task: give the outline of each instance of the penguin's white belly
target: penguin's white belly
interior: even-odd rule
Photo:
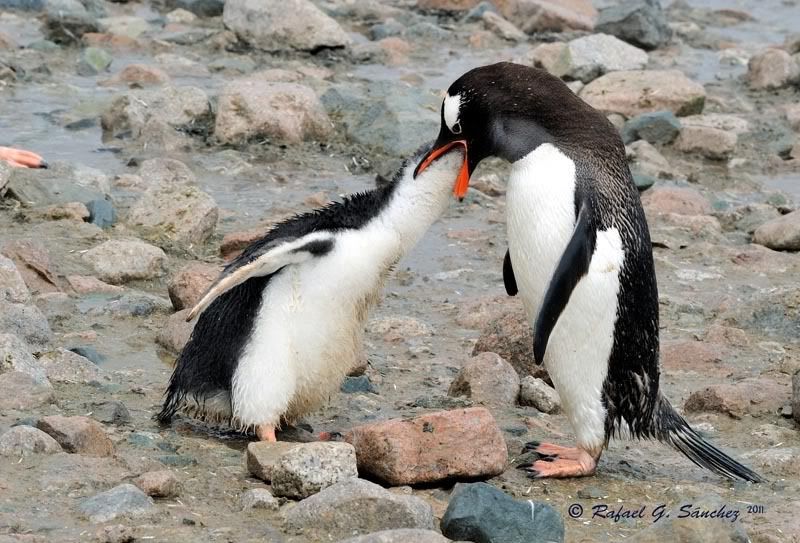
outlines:
[[[624,255],[619,231],[612,229],[597,232],[596,244],[588,272],[575,287],[549,338],[544,361],[553,382],[561,397],[564,409],[575,429],[579,446],[591,449],[601,447],[604,442],[605,409],[602,404],[602,386],[607,374],[616,321],[620,271],[623,264]],[[534,326],[544,297],[561,256],[572,235],[575,226],[574,167],[572,161],[552,146],[544,145],[513,165],[507,195],[507,227],[511,260],[518,288],[532,326]]]
[[[294,420],[325,402],[338,388],[343,377],[356,363],[362,348],[364,323],[370,307],[376,303],[389,267],[399,257],[400,247],[397,238],[383,230],[345,232],[337,237],[334,249],[325,256],[285,268],[273,277],[264,291],[262,304],[255,322],[253,333],[241,356],[234,375],[232,386],[233,419],[241,426],[260,424],[278,425],[281,415]]]

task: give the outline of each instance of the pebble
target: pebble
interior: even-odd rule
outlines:
[[[762,90],[778,89],[794,84],[800,83],[800,63],[788,53],[780,49],[769,48],[751,57],[748,63],[747,79],[751,88]]]
[[[274,471],[282,455],[290,451],[298,445],[297,443],[285,442],[281,441],[275,442],[270,442],[256,441],[248,443],[246,454],[246,463],[248,470],[253,476],[261,479],[266,482],[270,482]]]
[[[92,523],[104,523],[123,515],[137,518],[146,515],[155,509],[154,501],[133,484],[123,484],[81,501],[78,507],[79,512]]]
[[[593,34],[570,41],[564,49],[562,60],[558,63],[559,69],[554,75],[578,80],[587,83],[606,73],[616,71],[644,69],[648,62],[648,54],[642,50],[608,34]]]
[[[340,391],[347,394],[362,393],[368,393],[379,394],[378,390],[366,375],[360,375],[358,376],[347,376],[343,381],[340,387]]]
[[[186,308],[191,309],[201,298],[212,283],[220,275],[221,267],[199,262],[192,262],[179,270],[173,275],[168,284],[168,292],[174,308],[178,311]]]
[[[278,510],[280,507],[280,502],[267,488],[256,488],[245,491],[241,496],[240,501],[242,510],[247,511],[251,509],[264,509],[274,511]]]
[[[29,410],[52,402],[54,398],[54,390],[49,381],[44,383],[38,382],[28,374],[15,371],[0,374],[0,410]]]
[[[55,439],[67,452],[99,457],[110,456],[114,454],[114,445],[105,432],[101,424],[89,418],[82,416],[67,417],[56,415],[41,418],[37,423],[37,427]]]
[[[620,71],[608,73],[589,83],[581,90],[579,96],[596,109],[608,113],[618,113],[630,117],[649,112],[667,110],[679,116],[684,116],[700,113],[704,106],[706,94],[702,85],[691,80],[679,70],[642,70],[638,71]]]
[[[46,384],[48,380],[45,369],[40,361],[33,357],[29,350],[28,345],[20,338],[13,334],[0,333],[0,373],[13,372],[11,371],[20,372],[29,375],[33,380],[40,384]]]
[[[147,495],[152,497],[171,498],[178,496],[181,490],[181,484],[177,476],[171,470],[159,470],[144,473],[134,479],[132,482]]]
[[[331,132],[331,122],[315,92],[310,88],[296,83],[276,82],[267,82],[259,73],[232,81],[225,86],[220,95],[214,135],[223,143],[241,142],[251,138],[261,137],[274,138],[283,142],[295,143],[305,140],[325,140]]]
[[[235,32],[240,39],[253,47],[269,51],[289,50],[314,51],[324,48],[334,48],[347,46],[351,41],[347,34],[336,21],[324,13],[308,0],[226,0],[222,18],[226,27]]]
[[[697,152],[707,158],[715,160],[724,160],[731,157],[736,147],[739,135],[747,132],[749,126],[746,120],[732,115],[718,114],[702,114],[683,118],[681,131],[675,143],[675,147],[684,152]]]
[[[649,190],[642,198],[642,202],[648,212],[659,214],[673,213],[681,215],[705,215],[710,214],[712,210],[710,202],[698,191],[694,189],[686,187],[659,187]]]
[[[756,228],[753,234],[753,242],[767,247],[771,249],[793,251],[800,250],[800,210],[781,216],[768,221]]]
[[[800,423],[800,369],[792,375],[792,409],[793,417],[796,422]]]
[[[219,215],[219,209],[215,201],[206,193],[191,185],[158,185],[147,189],[139,200],[131,207],[128,217],[129,223],[148,232],[167,237],[177,243],[190,246],[205,243],[214,233]]]
[[[62,451],[61,446],[51,437],[42,431],[30,426],[20,425],[12,428],[0,436],[0,455],[17,457],[33,454],[54,454]]]
[[[426,414],[409,420],[395,419],[356,427],[347,432],[345,439],[355,447],[359,471],[376,477],[393,485],[428,483],[454,478],[489,477],[500,474],[504,471],[508,455],[506,445],[502,434],[490,412],[483,408],[467,408]]]
[[[432,530],[416,529],[395,529],[393,530],[385,530],[340,541],[339,543],[439,543],[448,543],[450,540],[441,535],[440,533]]]
[[[116,222],[116,212],[113,205],[109,200],[104,198],[105,199],[97,199],[90,201],[85,205],[89,213],[88,222],[104,229],[109,228]]]
[[[511,309],[505,309],[498,315],[489,315],[485,320],[479,337],[472,351],[473,356],[483,352],[489,352],[496,353],[510,364],[519,375],[532,375],[543,378],[547,376],[547,372],[543,365],[536,365],[533,361],[533,334],[527,317],[521,305],[516,305]]]
[[[529,543],[564,542],[564,523],[559,512],[550,505],[540,502],[516,500],[495,487],[485,483],[473,483],[471,484],[457,484],[453,491],[449,504],[441,522],[442,534],[451,539],[471,541],[479,543],[501,542],[505,543]]]
[[[98,381],[102,376],[103,372],[90,360],[69,350],[63,349],[59,349],[43,354],[39,359],[49,380],[53,382],[64,383],[75,383],[86,384]]]
[[[197,318],[190,322],[185,321],[191,309],[183,309],[169,316],[166,321],[165,325],[160,328],[156,337],[156,342],[163,347],[175,353],[179,353],[187,343],[196,324]]]
[[[336,442],[301,443],[280,455],[271,473],[272,492],[277,496],[293,498],[305,498],[338,482],[358,476],[355,448],[348,443]]]
[[[107,71],[113,61],[113,57],[105,49],[97,47],[87,47],[82,52],[78,60],[77,69],[78,75],[85,76],[94,76],[102,72]]]
[[[526,376],[520,381],[519,401],[520,405],[527,406],[532,406],[544,413],[553,414],[559,413],[561,409],[561,404],[560,397],[557,391],[543,380],[532,376]]]
[[[27,303],[30,299],[30,293],[27,286],[13,261],[0,253],[0,300],[4,300],[13,303]]]
[[[600,11],[595,29],[596,31],[611,34],[623,40],[648,50],[656,49],[669,43],[672,33],[662,9],[659,1],[645,0],[626,0],[618,4],[610,6]]]
[[[52,341],[52,332],[44,314],[36,306],[8,303],[0,299],[0,333],[10,333],[18,336],[26,342],[33,349],[44,347]]]
[[[644,140],[649,143],[662,145],[670,143],[677,137],[681,130],[681,123],[671,111],[657,111],[639,115],[627,121],[624,126],[622,132],[623,141],[627,144],[639,140]]]
[[[103,280],[113,284],[119,284],[134,280],[153,279],[164,275],[167,258],[163,250],[139,240],[109,240],[87,251],[83,256],[84,261],[91,265],[99,277]]]
[[[467,396],[475,402],[487,405],[515,405],[520,389],[520,379],[515,369],[499,355],[489,352],[485,352],[477,355],[465,363],[459,373],[449,387],[448,396]]]
[[[285,526],[289,531],[302,533],[311,540],[337,540],[387,529],[410,528],[433,530],[435,522],[432,507],[419,497],[397,494],[386,490],[378,485],[361,479],[352,478],[333,485],[310,497],[303,500],[284,514]]]
[[[108,424],[112,424],[118,426],[126,425],[130,423],[132,419],[130,414],[125,404],[120,401],[112,400],[107,400],[91,404],[90,416],[101,423]]]

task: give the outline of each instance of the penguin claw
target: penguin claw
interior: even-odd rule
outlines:
[[[539,447],[540,443],[539,441],[531,441],[524,444],[522,452],[524,453],[532,451],[536,451],[534,450]]]

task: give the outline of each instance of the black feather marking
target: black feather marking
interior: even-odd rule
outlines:
[[[323,256],[331,251],[334,246],[334,239],[325,239],[321,240],[313,240],[291,251],[295,253],[307,252],[316,257]]]
[[[518,292],[518,289],[513,269],[509,250],[507,250],[503,262],[503,278],[506,291],[509,296],[516,296]]]
[[[576,191],[576,200],[579,199],[577,221],[571,238],[564,251],[553,275],[543,300],[534,328],[534,359],[537,364],[542,364],[549,339],[551,333],[568,302],[575,287],[583,276],[587,275],[595,246],[596,234],[593,224],[591,208],[588,202],[583,200],[580,191]]]

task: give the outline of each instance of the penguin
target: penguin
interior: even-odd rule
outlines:
[[[0,161],[4,161],[15,167],[34,168],[47,168],[48,166],[41,156],[32,152],[9,147],[0,146]]]
[[[390,182],[280,223],[248,247],[225,268],[188,315],[187,320],[198,318],[195,328],[179,356],[167,388],[162,409],[156,418],[167,424],[179,410],[204,421],[227,424],[240,431],[254,430],[260,440],[275,441],[275,429],[284,421],[290,423],[320,406],[339,386],[346,373],[356,366],[361,354],[364,325],[370,309],[376,304],[385,280],[399,259],[408,252],[446,209],[462,158],[460,150],[443,154],[416,177],[413,172],[425,149],[403,165]]]
[[[560,79],[540,69],[504,62],[472,69],[451,84],[442,102],[440,135],[415,173],[422,176],[431,160],[454,148],[464,148],[465,155],[455,192],[461,198],[466,193],[470,175],[483,159],[493,155],[511,163],[506,195],[508,248],[503,263],[503,278],[508,295],[520,295],[534,333],[534,363],[545,364],[578,440],[574,448],[532,441],[525,446],[538,460],[520,465],[531,477],[568,477],[592,475],[610,438],[624,434],[640,439],[657,439],[676,448],[698,465],[729,478],[761,483],[762,477],[714,447],[689,426],[666,399],[659,388],[659,305],[651,242],[643,208],[626,161],[624,143],[607,118],[575,95]]]

